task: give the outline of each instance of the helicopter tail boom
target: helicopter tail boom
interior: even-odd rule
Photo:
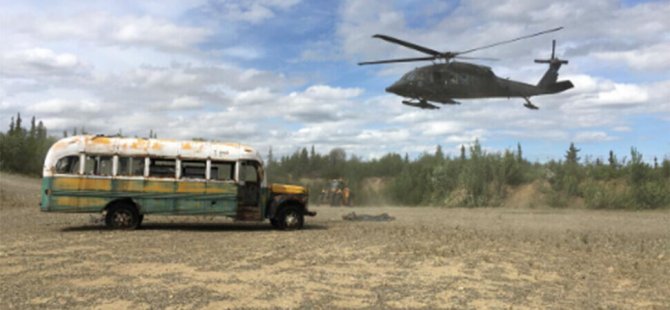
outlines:
[[[561,81],[554,83],[542,87],[546,94],[549,94],[558,93],[574,87],[574,86],[571,81],[567,80],[568,81]]]

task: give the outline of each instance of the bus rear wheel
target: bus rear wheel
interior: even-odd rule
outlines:
[[[105,222],[108,227],[114,229],[136,229],[140,225],[142,216],[138,212],[136,208],[132,205],[128,203],[118,203],[109,207],[105,218]]]

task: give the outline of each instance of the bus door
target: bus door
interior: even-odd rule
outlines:
[[[259,207],[260,191],[262,179],[260,175],[260,163],[253,161],[240,161],[238,198],[237,220],[262,220],[261,213],[261,208]]]

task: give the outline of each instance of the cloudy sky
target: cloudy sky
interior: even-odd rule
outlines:
[[[312,144],[322,154],[337,146],[367,159],[390,152],[409,153],[413,157],[442,145],[446,151],[456,153],[459,146],[479,139],[490,152],[513,148],[520,141],[528,158],[541,161],[562,157],[571,141],[588,154],[602,158],[612,149],[622,157],[635,145],[647,158],[670,156],[670,1],[569,0],[389,1],[306,1],[294,0],[202,1],[1,1],[0,19],[0,127],[8,128],[10,117],[17,112],[43,120],[52,135],[60,135],[63,130],[82,126],[92,133],[147,136],[152,129],[165,138],[201,138],[238,141],[256,146],[265,153],[271,145],[275,153],[285,154]],[[561,94],[532,98],[541,109],[534,112],[523,107],[523,99],[463,100],[461,106],[446,106],[439,110],[420,110],[400,104],[401,99],[383,90],[407,71],[424,63],[359,67],[358,61],[421,55],[370,37],[381,32],[440,50],[462,50],[559,26],[566,28],[559,32],[472,54],[502,60],[485,63],[499,76],[536,84],[547,66],[534,64],[532,59],[549,57],[552,39],[558,39],[557,54],[571,63],[561,69],[561,79],[571,79],[576,87]]]

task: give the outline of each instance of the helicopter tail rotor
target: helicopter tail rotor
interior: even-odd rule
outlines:
[[[558,76],[558,71],[563,64],[568,64],[567,60],[557,58],[555,54],[556,40],[552,40],[552,49],[551,58],[547,59],[535,59],[534,63],[549,64],[549,68],[548,69],[537,85],[540,88],[546,93],[554,93],[561,92],[568,89],[573,87],[573,84],[569,81],[563,81],[557,82]]]
[[[568,64],[568,60],[563,60],[555,57],[555,54],[556,40],[552,40],[552,49],[551,58],[549,59],[535,59],[534,61],[535,63],[548,64],[552,65],[555,64]]]

